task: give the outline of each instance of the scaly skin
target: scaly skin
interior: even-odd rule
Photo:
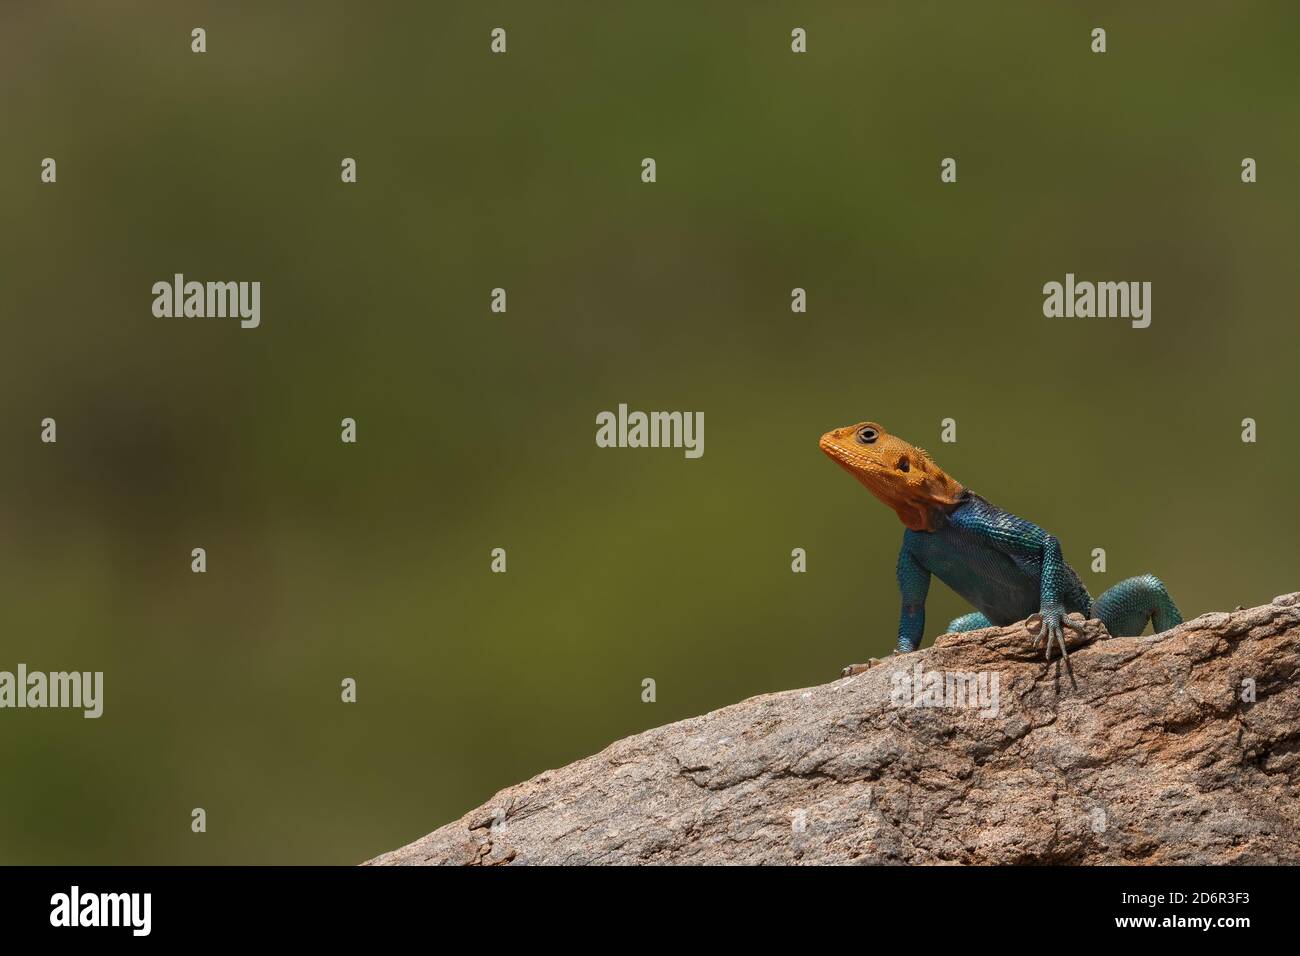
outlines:
[[[820,440],[820,448],[895,512],[906,527],[896,569],[902,602],[896,654],[917,650],[924,635],[925,603],[932,575],[936,576],[973,605],[978,611],[956,619],[947,626],[950,632],[1011,624],[1037,613],[1041,618],[1034,645],[1046,639],[1045,657],[1050,657],[1053,640],[1066,657],[1064,629],[1083,630],[1082,625],[1066,616],[1071,613],[1101,620],[1112,636],[1135,636],[1152,620],[1158,633],[1183,621],[1162,583],[1151,574],[1130,578],[1110,588],[1094,601],[1074,570],[1064,561],[1058,540],[1034,524],[1000,509],[951,478],[921,449],[885,432],[877,423],[865,422],[827,432]],[[866,665],[852,665],[845,673],[861,671]]]

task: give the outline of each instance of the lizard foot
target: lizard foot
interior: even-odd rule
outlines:
[[[1032,646],[1036,648],[1046,638],[1044,660],[1050,660],[1053,639],[1060,648],[1062,658],[1068,658],[1068,651],[1065,644],[1064,629],[1067,628],[1081,634],[1086,632],[1084,625],[1061,612],[1052,612],[1045,613],[1037,613],[1026,619],[1026,628],[1031,634],[1035,634]]]
[[[884,663],[879,657],[868,657],[866,663],[850,663],[850,665],[840,672],[841,678],[851,678],[860,674],[864,674],[873,667],[878,667]],[[901,652],[895,649],[891,657],[897,657]]]
[[[855,676],[865,672],[873,667],[877,666],[881,663],[879,659],[871,658],[865,663],[848,665],[841,670],[841,677],[846,677]]]

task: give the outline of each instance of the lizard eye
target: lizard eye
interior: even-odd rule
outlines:
[[[878,436],[876,429],[869,427],[864,427],[858,431],[856,438],[859,443],[865,445],[874,443]]]

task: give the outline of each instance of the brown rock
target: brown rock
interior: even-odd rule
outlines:
[[[1300,594],[1290,594],[1259,608],[1204,615],[1161,635],[1110,639],[1096,621],[1083,636],[1071,634],[1069,666],[1032,650],[1023,624],[940,637],[931,648],[887,660],[865,673],[813,688],[766,695],[616,742],[601,753],[503,790],[481,808],[405,847],[377,857],[369,864],[914,863],[1300,863]],[[943,675],[946,706],[912,706],[916,669]],[[965,695],[957,675],[970,675],[975,691]]]

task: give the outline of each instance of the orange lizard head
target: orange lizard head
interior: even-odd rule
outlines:
[[[862,483],[872,494],[894,510],[907,528],[919,531],[933,530],[932,522],[934,509],[956,504],[964,487],[934,464],[925,451],[885,432],[881,426],[870,421],[828,431],[819,441],[821,450]]]

